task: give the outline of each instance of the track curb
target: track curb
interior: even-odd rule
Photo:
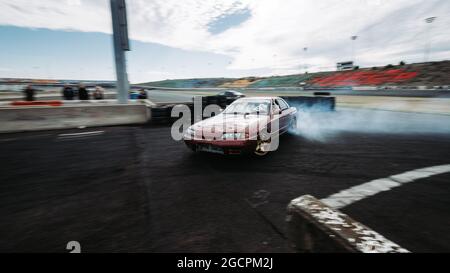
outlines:
[[[339,253],[409,253],[409,251],[390,241],[383,236],[351,218],[347,215],[326,205],[311,195],[306,195],[291,201],[288,207],[288,215],[286,220],[288,224],[288,236],[295,249],[300,252]]]

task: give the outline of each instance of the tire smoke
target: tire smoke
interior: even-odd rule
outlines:
[[[339,136],[339,134],[348,132],[374,134],[449,134],[450,138],[450,115],[426,114],[364,109],[350,108],[341,108],[335,112],[323,112],[319,105],[311,108],[297,107],[299,111],[297,115],[297,128],[295,134],[314,141],[325,142],[331,139]]]

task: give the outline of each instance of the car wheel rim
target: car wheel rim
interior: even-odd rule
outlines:
[[[293,131],[297,130],[297,120],[294,120],[291,125],[291,130]]]
[[[268,143],[266,143],[261,141],[259,141],[256,149],[255,154],[259,156],[264,156],[268,154],[269,152],[264,150],[264,145]]]

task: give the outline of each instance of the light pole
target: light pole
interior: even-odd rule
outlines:
[[[126,4],[125,0],[110,0],[111,7],[111,11],[113,27],[113,34],[114,48],[116,69],[117,79],[117,96],[119,104],[127,104],[129,95],[129,85],[127,73],[126,62],[126,57],[125,52],[130,50],[128,34],[127,16],[126,9]]]
[[[278,63],[278,58],[277,60],[278,55],[276,54],[273,55],[274,63],[274,76],[276,76],[277,69]]]
[[[427,39],[425,48],[424,61],[428,63],[431,49],[431,39],[432,23],[438,18],[436,17],[428,17],[430,18],[426,18],[425,21],[429,26],[427,30]]]
[[[305,56],[304,59],[305,57],[305,61],[304,68],[306,73],[308,69],[307,59],[308,47],[304,47],[303,49],[305,53],[304,56]]]
[[[352,43],[351,54],[351,60],[355,66],[356,63],[354,59],[355,55],[354,57],[355,53],[355,45],[356,41],[359,37],[355,35],[353,36],[351,36]]]

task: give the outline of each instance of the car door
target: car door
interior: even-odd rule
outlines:
[[[278,99],[276,101],[281,110],[280,119],[280,129],[281,133],[282,133],[286,132],[289,128],[289,127],[291,120],[288,104],[283,101],[284,100]]]
[[[283,127],[280,111],[281,111],[281,109],[275,99],[272,101],[271,110],[271,121],[269,125],[270,131],[272,133],[278,133]],[[273,126],[276,121],[278,124],[278,128],[274,128]]]

